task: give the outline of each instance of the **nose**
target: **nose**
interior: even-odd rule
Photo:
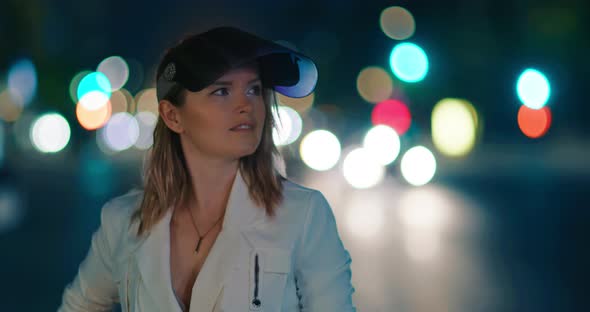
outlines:
[[[240,94],[236,99],[236,110],[240,113],[248,113],[252,112],[254,104],[254,99],[250,97],[249,97],[245,94]]]

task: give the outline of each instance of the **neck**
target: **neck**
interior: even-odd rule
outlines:
[[[187,199],[187,208],[192,210],[193,215],[199,220],[215,222],[214,221],[219,219],[225,212],[233,182],[236,176],[239,164],[239,160],[230,161],[224,160],[209,160],[194,157],[190,158],[185,158],[191,179],[192,188],[192,192]]]

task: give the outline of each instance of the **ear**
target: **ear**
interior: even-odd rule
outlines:
[[[180,113],[179,108],[173,105],[170,101],[166,100],[161,100],[158,107],[160,115],[167,126],[171,130],[179,134],[184,131],[180,117]]]

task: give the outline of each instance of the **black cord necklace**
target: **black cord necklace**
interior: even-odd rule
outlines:
[[[215,223],[205,234],[201,236],[198,230],[193,217],[192,210],[189,208],[188,208],[192,223],[199,237],[195,250],[195,254],[196,252],[198,254],[201,244],[202,241],[207,235],[219,222],[223,217],[225,213],[223,213],[220,217]]]

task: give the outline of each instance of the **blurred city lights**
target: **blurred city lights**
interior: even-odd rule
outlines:
[[[107,77],[111,84],[111,91],[116,91],[123,87],[127,81],[129,77],[129,68],[127,63],[124,59],[119,56],[112,56],[105,59],[99,64],[97,68],[97,72],[101,72]]]
[[[137,112],[151,112],[152,114],[159,115],[157,97],[155,88],[151,88],[140,91],[135,97],[136,109]]]
[[[376,104],[372,111],[371,118],[373,125],[379,125],[381,124],[386,125],[394,129],[399,135],[403,135],[409,128],[411,123],[411,114],[406,104],[399,100],[393,99],[389,99]]]
[[[128,149],[136,143],[139,137],[139,126],[137,121],[133,116],[128,113],[118,113],[113,115],[104,127],[99,130],[102,139],[108,148],[113,151],[116,152],[122,151]]]
[[[393,72],[400,80],[412,83],[422,81],[427,74],[429,65],[427,56],[423,49],[414,43],[404,42],[396,45],[392,50],[390,57],[390,65]]]
[[[391,78],[385,70],[379,67],[373,66],[364,69],[360,72],[357,78],[357,89],[362,98],[366,101],[371,103],[375,103],[383,101],[389,98],[393,92],[393,83]]]
[[[130,102],[133,102],[133,97],[127,90],[123,89],[119,89],[111,94],[111,98],[110,99],[112,114],[114,114],[124,112],[129,112],[128,107]]]
[[[0,186],[0,235],[8,232],[18,227],[21,223],[24,217],[24,206],[22,201],[22,197],[14,188],[5,186]]]
[[[101,105],[98,109],[94,110],[89,110],[85,106],[80,104],[76,105],[76,116],[79,123],[82,127],[88,130],[94,130],[104,126],[111,116],[112,112],[111,103],[107,100],[106,105]],[[104,94],[97,92],[89,92],[81,99],[81,103],[87,96],[95,95],[104,96]]]
[[[34,121],[37,116],[33,112],[29,111],[25,111],[22,115],[13,125],[12,130],[14,139],[17,145],[21,150],[26,151],[30,151],[34,150],[33,144],[30,138],[30,130]]]
[[[369,130],[365,136],[363,143],[363,147],[373,155],[381,165],[385,166],[393,162],[398,157],[400,150],[400,137],[394,129],[386,125],[377,125]]]
[[[449,226],[452,215],[452,204],[445,194],[436,188],[426,186],[425,188],[412,189],[402,193],[400,198],[398,211],[400,221],[404,228],[404,245],[407,253],[413,260],[420,261],[431,260],[439,253],[442,232]]]
[[[532,109],[524,105],[519,108],[517,119],[519,128],[527,137],[532,138],[539,138],[545,135],[551,126],[552,116],[550,109],[547,106],[540,109]]]
[[[285,106],[279,106],[277,112],[274,108],[272,111],[276,126],[273,130],[273,140],[277,146],[287,145],[292,143],[296,141],[299,137],[301,133],[302,129],[302,120],[299,114],[293,109],[289,107]]]
[[[41,116],[33,122],[30,132],[30,138],[35,148],[41,152],[46,153],[55,153],[61,151],[69,142],[71,133],[69,124],[64,117],[57,113],[49,113]]]
[[[139,127],[139,135],[134,145],[137,149],[146,150],[150,148],[153,144],[153,132],[155,128],[157,121],[158,116],[148,111],[141,111],[143,112],[138,112],[135,118]]]
[[[472,104],[467,101],[459,99],[446,98],[438,102],[435,106],[432,112],[432,125],[431,127],[433,143],[440,152],[448,156],[463,156],[469,153],[473,148],[476,140],[477,114]]]
[[[9,89],[0,92],[0,120],[3,120],[7,122],[13,122],[19,119],[23,111],[23,103],[18,94],[11,96]]]
[[[367,239],[374,238],[381,233],[384,221],[386,220],[385,215],[384,206],[379,196],[363,196],[363,193],[358,193],[354,192],[348,197],[345,205],[347,206],[345,218],[347,229],[356,237]],[[368,194],[372,195],[376,194]]]
[[[385,9],[381,12],[380,19],[380,26],[382,31],[389,37],[393,39],[400,40],[404,40],[410,38],[414,34],[415,30],[415,21],[413,15],[409,11],[402,7],[397,6],[393,6]]]
[[[275,93],[277,97],[278,104],[290,107],[292,108],[300,114],[302,114],[306,112],[312,107],[314,103],[315,93],[311,93],[311,94],[305,97],[301,98],[293,98],[285,96],[279,93]]]
[[[34,65],[29,59],[21,59],[13,64],[8,71],[8,89],[16,104],[17,103],[26,106],[30,103],[36,94],[37,86],[37,73]]]
[[[436,161],[434,156],[430,150],[422,146],[415,146],[407,151],[403,156],[401,162],[401,171],[402,175],[407,182],[415,186],[420,186],[429,182],[433,177],[436,171]]]
[[[301,158],[306,165],[312,169],[319,171],[324,171],[330,169],[336,165],[340,157],[341,151],[341,146],[337,136],[326,130],[316,130],[309,133],[302,139],[300,146],[300,152]]]
[[[368,150],[363,148],[356,148],[348,153],[344,158],[342,167],[343,175],[348,183],[354,188],[363,189],[373,187],[382,181],[385,175],[385,170],[384,166],[380,164],[376,157]]]
[[[92,71],[86,70],[84,71],[79,72],[70,80],[69,91],[70,97],[73,103],[78,104],[79,100],[78,93],[78,88],[82,79],[92,73]]]
[[[547,102],[550,95],[550,85],[548,80],[543,73],[534,69],[526,69],[519,77],[517,83],[517,93],[519,98],[522,103],[532,109],[541,109]]]
[[[102,73],[96,71],[85,76],[79,83],[76,95],[79,100],[79,105],[83,105],[87,110],[96,110],[105,105],[110,98],[111,92],[111,85],[107,77]],[[90,93],[93,96],[86,97],[84,96]]]

